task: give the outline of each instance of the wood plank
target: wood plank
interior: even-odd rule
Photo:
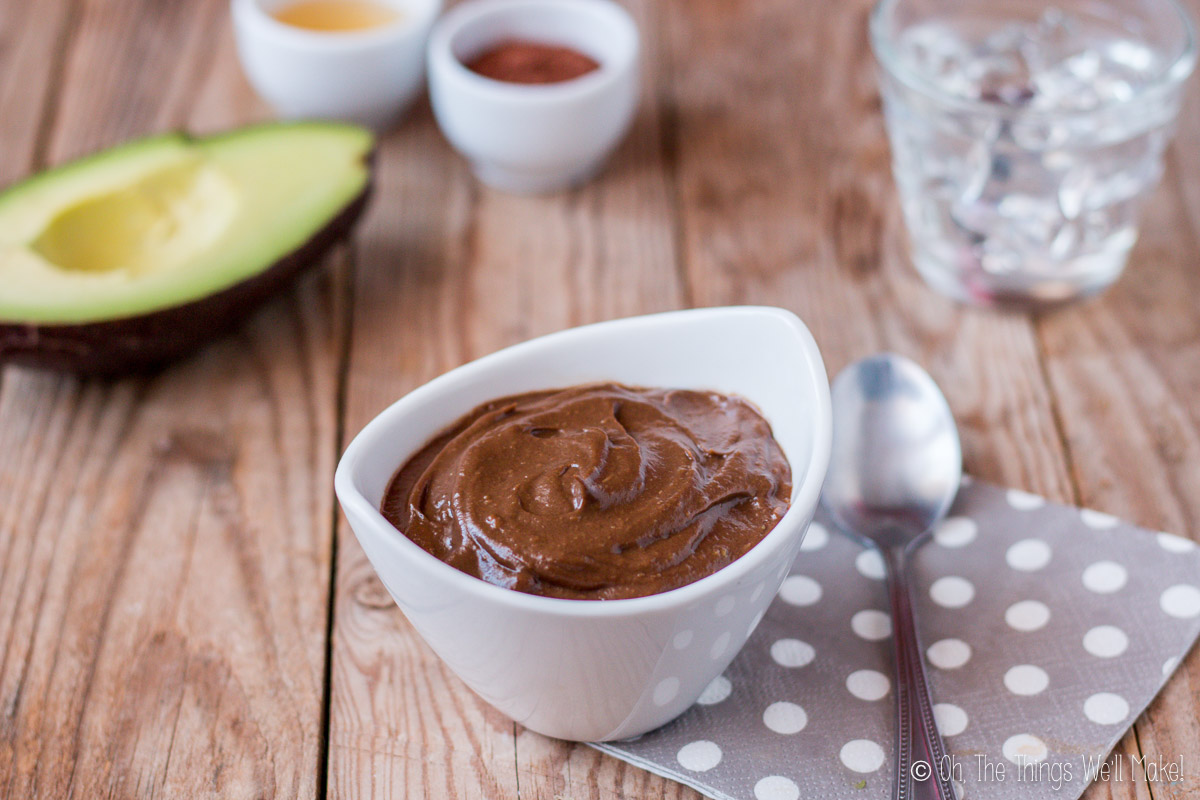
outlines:
[[[185,3],[157,3],[144,0],[84,0],[64,68],[60,111],[48,139],[50,160],[58,163],[137,136],[183,126],[190,120],[191,108],[200,85],[212,68],[218,31],[226,32],[230,24],[224,4],[213,2]]]
[[[639,25],[643,47],[642,104],[633,129],[604,176],[570,201],[586,209],[586,216],[571,207],[567,225],[583,247],[560,246],[560,252],[535,266],[543,273],[562,270],[567,308],[558,320],[543,310],[536,319],[547,326],[536,333],[607,319],[679,308],[689,304],[676,250],[678,233],[673,180],[674,157],[666,143],[670,121],[662,109],[671,89],[665,49],[664,4],[652,0],[626,3]],[[613,800],[628,797],[682,800],[700,797],[695,791],[631,766],[585,746],[557,741],[518,727],[516,742],[520,797],[538,800]],[[524,252],[528,233],[509,233],[490,238],[488,271],[500,276],[499,264]],[[497,234],[527,204],[488,193],[496,202],[483,213],[495,220]],[[536,226],[540,209],[534,208],[527,225]]]
[[[336,399],[342,336],[332,276],[319,276],[266,309],[235,336],[172,368],[144,378],[89,382],[9,368],[0,401],[0,638],[0,795],[7,797],[314,797],[318,790],[333,513],[329,480],[337,451]],[[65,69],[64,94],[47,154],[53,162],[132,136],[184,125],[224,126],[237,120],[210,104],[192,109],[203,80],[230,83],[227,3],[159,4],[127,1],[85,4]],[[225,63],[212,73],[213,38],[219,32]],[[205,90],[205,96],[245,91],[234,88]]]
[[[1030,489],[1064,501],[1073,496],[1038,359],[1037,343],[1027,318],[966,309],[928,290],[903,254],[904,232],[892,186],[888,153],[866,33],[867,2],[798,5],[784,0],[735,9],[714,0],[674,4],[666,28],[673,34],[672,61],[684,261],[697,305],[754,302],[782,305],[796,311],[815,333],[831,376],[850,360],[887,347],[917,359],[941,382],[962,429],[968,470],[986,479]]]
[[[942,376],[964,425],[970,467],[977,473],[1070,501],[1074,495],[1039,362],[1037,342],[1027,319],[964,311],[926,291],[898,254],[899,222],[891,198],[871,82],[862,65],[862,14],[820,19],[794,17],[795,6],[781,6],[757,20],[738,19],[726,7],[689,3],[685,10],[673,9],[666,28],[680,36],[669,72],[679,77],[679,93],[667,96],[674,125],[664,149],[679,156],[675,166],[681,199],[688,282],[698,304],[753,301],[790,304],[812,323],[833,367],[884,344],[914,354]],[[517,746],[521,795],[550,796],[577,788],[590,797],[631,792],[629,776],[613,763],[523,732]],[[515,266],[502,262],[489,285],[501,300],[484,310],[492,319],[469,316],[467,348],[449,346],[445,335],[434,336],[428,348],[458,350],[459,361],[493,345],[541,332],[536,320],[506,313],[522,296],[507,279]],[[522,203],[505,201],[505,228],[487,231],[486,191],[472,245],[506,253],[503,243],[523,220],[543,222],[544,213],[525,215]],[[761,76],[814,75],[828,76],[794,88],[817,95],[790,105],[780,101],[779,88]],[[754,65],[755,75],[744,75],[744,52],[768,53],[779,42],[788,42],[794,61]],[[539,230],[536,238],[525,233],[521,255],[542,257],[549,235]],[[1145,796],[1136,788],[1101,786],[1091,796]],[[651,777],[636,787],[641,794],[675,790]],[[381,794],[381,786],[342,787],[346,794]],[[424,776],[410,775],[409,782],[388,782],[387,787],[430,785]],[[835,114],[848,95],[853,117],[844,121]],[[438,333],[446,334],[438,312],[446,300],[432,302]],[[577,312],[564,310],[560,325],[581,320]],[[552,275],[540,274],[541,284],[562,291]],[[688,65],[687,53],[705,53],[704,61]],[[871,324],[845,326],[847,314]],[[335,682],[334,706],[337,710],[343,690]],[[815,106],[823,113],[812,120],[803,116]],[[1122,751],[1137,752],[1131,736]],[[897,309],[918,310],[908,318]],[[844,58],[834,57],[843,44]]]
[[[423,105],[381,150],[381,195],[360,248],[346,422],[348,437],[399,395],[448,368],[508,344],[565,327],[608,318],[677,307],[684,301],[677,279],[670,191],[662,163],[660,123],[654,101],[659,78],[652,68],[645,77],[646,101],[633,131],[601,178],[581,190],[543,198],[512,197],[478,186],[443,141]],[[345,525],[340,529],[331,708],[330,797],[341,798],[416,796],[558,798],[691,797],[695,794],[583,747],[559,743],[520,729],[480,701],[441,665],[388,599]],[[653,2],[632,4],[648,32]]]
[[[334,274],[308,283],[261,314],[239,336],[158,377],[108,384],[75,382],[9,369],[0,402],[0,610],[0,704],[0,795],[97,793],[182,796],[312,796],[316,788],[330,518],[328,479],[335,455],[337,378],[346,314],[338,311],[347,262]],[[899,223],[891,202],[861,41],[861,12],[769,7],[761,21],[704,2],[674,5],[665,14],[681,89],[660,73],[647,82],[668,111],[662,133],[653,107],[602,183],[564,198],[525,201],[474,189],[434,131],[425,109],[381,154],[388,187],[373,215],[356,288],[354,361],[344,431],[352,433],[389,400],[439,371],[507,343],[578,322],[695,302],[765,301],[795,307],[813,326],[834,369],[855,355],[886,345],[921,357],[945,383],[966,430],[969,467],[976,473],[1066,499],[1074,496],[1027,320],[964,312],[930,295],[897,255]],[[569,797],[695,796],[607,757],[518,731],[471,696],[409,631],[344,528],[340,533],[329,786],[334,794]],[[211,128],[265,114],[236,75],[222,4],[144,6],[127,2],[90,5],[80,11],[79,38],[64,66],[70,77],[62,114],[46,152],[56,160],[169,124]],[[1191,409],[1172,404],[1166,427],[1134,443],[1172,464],[1171,479],[1193,475]],[[1195,373],[1169,351],[1175,332],[1155,327],[1147,396],[1177,403]],[[35,72],[0,72],[0,111],[27,99],[53,65],[25,38],[51,30],[22,23],[17,59]],[[1197,751],[1180,726],[1198,699],[1191,689],[1173,699],[1161,753],[1182,742]],[[5,169],[20,171],[10,153],[32,149],[37,130],[24,121],[1,130]],[[684,285],[676,281],[675,220],[668,207],[675,178],[683,204]],[[744,46],[768,53],[774,43],[788,52],[748,74]],[[1185,501],[1167,492],[1166,514],[1193,520]],[[522,288],[535,278],[547,293],[543,303]],[[1172,461],[1178,431],[1183,430],[1183,459]],[[845,325],[850,313],[871,325]],[[803,120],[810,107],[829,115]]]
[[[1101,298],[1044,318],[1039,325],[1050,378],[1072,458],[1072,468],[1083,503],[1145,525],[1200,540],[1200,367],[1200,318],[1195,307],[1200,288],[1195,256],[1200,250],[1200,155],[1200,87],[1193,79],[1181,118],[1177,144],[1169,150],[1165,181],[1144,209],[1141,236],[1123,278]],[[1182,762],[1184,779],[1178,785],[1160,781],[1149,784],[1154,798],[1193,798],[1200,774],[1195,755],[1200,752],[1200,651],[1194,650],[1135,726],[1141,749],[1152,761]],[[1189,0],[1192,17],[1200,16],[1200,2]]]
[[[1044,377],[1036,332],[1028,317],[963,308],[926,288],[904,256],[904,231],[892,185],[886,141],[866,32],[870,2],[798,4],[784,0],[733,7],[717,0],[675,1],[665,27],[673,34],[670,71],[673,76],[683,256],[694,301],[700,306],[749,301],[781,305],[794,309],[811,327],[832,375],[850,360],[883,348],[906,354],[926,366],[943,387],[962,430],[967,471],[992,481],[1025,488],[1068,503],[1077,499],[1052,402]],[[1131,783],[1093,785],[1086,798],[1146,796],[1144,787]],[[1126,736],[1117,752],[1138,754],[1135,737]]]
[[[530,797],[542,800],[624,800],[631,798],[642,800],[698,800],[703,796],[686,786],[658,776],[583,745],[571,744],[548,738],[524,729],[518,729],[517,744],[519,756],[520,796],[523,800]]]
[[[72,27],[73,5],[68,2],[55,2],[38,9],[27,3],[7,3],[0,5],[0,116],[5,122],[0,129],[0,188],[22,177],[41,160],[41,148],[60,95],[62,62]]]
[[[511,722],[487,707],[455,681],[409,627],[374,574],[343,518],[339,518],[332,652],[328,780],[329,797],[513,797],[516,793]],[[349,437],[385,405],[415,385],[461,361],[467,352],[462,321],[468,315],[473,196],[460,166],[447,155],[425,104],[378,149],[378,195],[358,245],[353,315],[354,325],[346,396],[345,431]]]
[[[72,29],[74,5],[64,0],[36,9],[28,3],[11,3],[0,5],[0,119],[6,120],[0,129],[0,189],[15,182],[44,163],[46,132],[50,129],[61,92],[60,76]],[[4,371],[0,368],[0,389],[4,382]]]

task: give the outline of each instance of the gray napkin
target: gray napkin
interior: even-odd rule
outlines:
[[[936,714],[950,754],[948,769],[962,797],[1071,800],[1083,792],[1114,745],[1161,688],[1200,633],[1200,549],[1182,537],[1137,529],[1105,514],[1046,503],[1041,497],[966,480],[950,515],[916,556],[917,604]],[[858,800],[890,798],[893,764],[894,708],[890,668],[890,623],[880,558],[839,533],[819,513],[779,595],[740,655],[681,718],[636,740],[592,745],[605,752],[722,800],[795,800],[800,797]],[[1157,779],[1166,780],[1183,765],[1163,762]]]

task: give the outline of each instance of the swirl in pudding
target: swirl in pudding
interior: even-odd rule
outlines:
[[[669,390],[597,384],[504,397],[480,406],[420,450],[392,478],[381,507],[386,518],[415,543],[450,566],[499,586],[550,597],[599,600],[638,597],[671,590],[712,574],[746,553],[775,526],[789,507],[792,471],[765,419],[745,400],[709,391]]]

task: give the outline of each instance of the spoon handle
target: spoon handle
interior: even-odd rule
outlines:
[[[898,747],[897,764],[907,755],[906,774],[897,776],[897,789],[907,782],[909,791],[896,793],[897,800],[956,800],[956,794],[950,779],[951,765],[936,724],[924,669],[913,609],[907,552],[901,548],[885,548],[883,554],[887,563],[893,624],[893,636],[897,677],[897,692],[898,708],[903,704],[898,719],[898,736],[909,740]]]
[[[892,796],[894,800],[913,800],[914,783],[911,776],[911,771],[915,750],[924,750],[914,726],[917,712],[911,690],[910,669],[906,647],[902,642],[899,621],[901,609],[909,592],[901,574],[890,565],[891,559],[885,549],[884,556],[888,561],[887,582],[893,622],[893,665],[896,727],[895,740],[895,771]]]

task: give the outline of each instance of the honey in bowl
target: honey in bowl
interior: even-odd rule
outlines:
[[[348,32],[365,30],[390,24],[399,20],[402,15],[397,9],[384,3],[371,0],[298,0],[275,9],[271,13],[275,19],[290,26],[318,32]]]

